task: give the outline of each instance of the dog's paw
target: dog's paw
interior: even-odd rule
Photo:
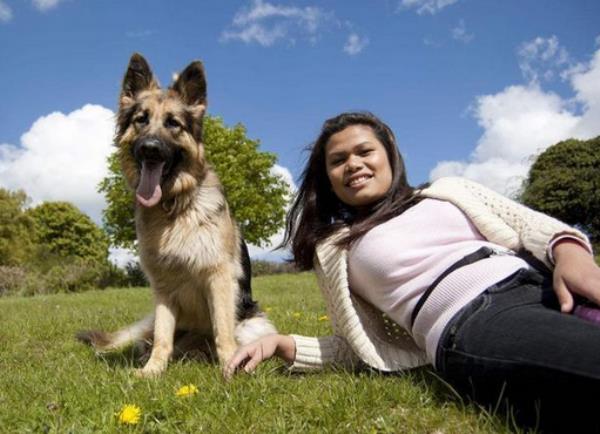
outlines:
[[[222,366],[226,365],[227,362],[232,358],[238,348],[235,346],[226,346],[228,347],[218,348],[217,347],[217,351],[219,362]]]
[[[160,376],[166,369],[167,364],[151,360],[142,368],[134,370],[134,375],[138,378],[156,378]]]

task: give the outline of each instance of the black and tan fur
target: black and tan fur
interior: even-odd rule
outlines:
[[[175,331],[188,331],[195,335],[213,337],[218,359],[222,364],[235,352],[237,345],[275,331],[251,298],[250,283],[250,264],[246,247],[231,215],[219,179],[204,157],[202,127],[206,104],[206,81],[202,64],[197,61],[190,64],[168,89],[161,90],[146,61],[140,54],[133,54],[124,78],[119,103],[116,138],[122,171],[130,187],[136,191],[136,228],[141,264],[151,284],[155,298],[155,312],[135,324],[113,333],[93,331],[80,333],[78,337],[101,351],[113,350],[138,341],[151,340],[152,348],[148,362],[137,372],[142,376],[154,376],[164,371],[173,352]]]

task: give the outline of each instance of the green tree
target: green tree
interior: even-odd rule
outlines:
[[[521,201],[531,207],[584,230],[589,236],[596,248],[600,248],[600,136],[586,141],[571,139],[560,142],[548,148],[538,156],[531,168],[523,186]]]
[[[275,154],[258,151],[259,141],[247,138],[244,126],[239,124],[231,128],[226,126],[220,118],[206,116],[204,122],[204,140],[207,158],[215,169],[225,189],[229,204],[235,217],[241,228],[246,241],[256,245],[263,245],[282,225],[285,215],[285,207],[289,191],[287,183],[270,171],[276,160]],[[121,174],[117,156],[114,152],[109,158],[109,175],[99,184],[99,191],[104,193],[108,205],[103,214],[104,226],[114,245],[132,247],[135,239],[134,216],[134,197]]]
[[[62,259],[71,258],[79,258],[93,261],[97,263],[107,263],[109,240],[105,233],[85,214],[72,204],[67,202],[46,202],[26,212],[35,222],[37,244],[43,247],[44,251],[56,258]]]
[[[0,265],[20,265],[26,262],[33,255],[35,248],[33,240],[34,222],[32,218],[25,213],[25,208],[29,200],[25,192],[21,191],[12,192],[5,189],[0,188]]]

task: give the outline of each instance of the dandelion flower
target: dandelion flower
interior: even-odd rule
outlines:
[[[320,316],[318,319],[318,321],[328,321],[329,319],[330,318],[326,315],[322,315],[324,316]]]
[[[295,318],[300,318],[301,314],[300,312],[295,312],[291,315]]]
[[[140,422],[141,411],[140,407],[134,405],[128,404],[123,406],[121,410],[118,414],[119,421],[121,424],[125,424],[134,425]]]
[[[272,311],[272,307],[265,307],[265,309],[264,309],[266,313],[268,313]]]
[[[185,397],[194,395],[198,393],[198,389],[195,385],[191,384],[180,387],[177,391],[175,396],[181,397]]]

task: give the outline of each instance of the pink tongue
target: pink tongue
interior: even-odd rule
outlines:
[[[142,163],[141,178],[136,191],[136,198],[141,205],[147,207],[153,207],[159,202],[162,196],[162,192],[160,184],[164,162],[148,165],[147,165],[145,161]]]

